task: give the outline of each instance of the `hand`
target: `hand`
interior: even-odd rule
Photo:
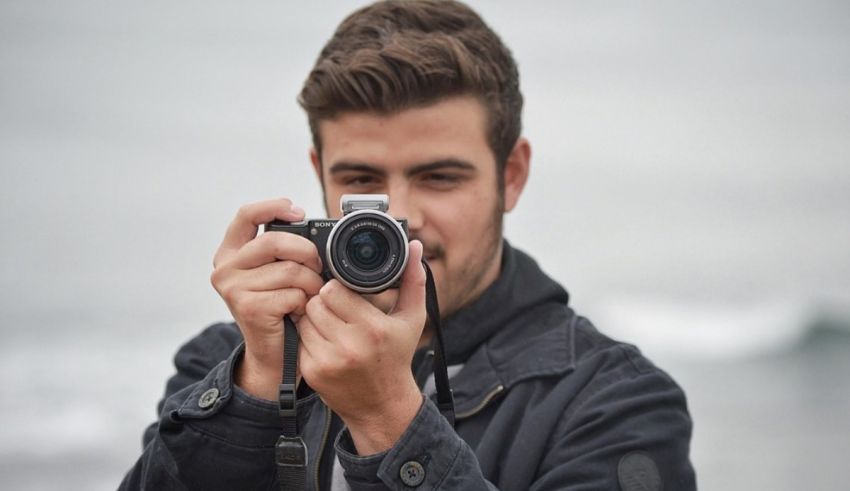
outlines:
[[[294,206],[287,198],[249,204],[241,208],[227,230],[225,237],[214,258],[214,270],[211,276],[212,285],[224,300],[245,338],[245,355],[236,372],[236,383],[251,395],[270,400],[277,400],[283,360],[283,316],[293,313],[293,320],[305,312],[307,300],[318,293],[323,283],[321,276],[321,262],[316,247],[307,239],[291,233],[265,233],[257,237],[258,226],[275,219],[298,221],[304,218],[304,211]]]
[[[425,272],[421,263],[422,245],[418,240],[410,243],[410,254],[395,307],[388,316],[366,299],[333,280],[324,285],[317,296],[307,302],[306,313],[297,323],[301,339],[299,362],[302,376],[319,394],[326,404],[340,416],[348,427],[357,450],[362,455],[377,453],[393,446],[416,415],[423,399],[411,372],[411,362],[425,323]]]

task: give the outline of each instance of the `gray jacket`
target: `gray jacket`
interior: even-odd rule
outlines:
[[[444,321],[447,362],[464,366],[452,380],[458,421],[453,429],[427,397],[409,428],[392,449],[378,455],[358,456],[345,428],[305,383],[299,389],[299,425],[308,448],[308,489],[329,489],[334,456],[338,457],[351,490],[412,489],[474,490],[479,489],[525,490],[696,489],[695,476],[688,458],[691,424],[683,392],[669,376],[643,357],[635,347],[606,338],[567,305],[568,296],[562,287],[545,275],[531,258],[505,243],[501,276],[479,299]],[[276,403],[254,399],[233,384],[233,369],[243,352],[242,338],[235,324],[217,324],[208,328],[181,348],[175,358],[177,373],[168,381],[165,396],[159,405],[160,419],[145,431],[143,454],[121,483],[121,489],[278,490],[273,449],[281,429]],[[431,358],[424,349],[414,357],[414,372],[422,383],[431,367]]]

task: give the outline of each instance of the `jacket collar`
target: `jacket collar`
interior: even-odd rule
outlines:
[[[564,289],[541,270],[533,259],[504,241],[500,276],[480,297],[444,321],[444,330],[446,358],[449,364],[465,363],[463,369],[452,380],[456,411],[459,416],[487,403],[496,394],[527,378],[562,374],[572,369],[574,365],[572,326],[575,316],[567,305],[569,297]]]

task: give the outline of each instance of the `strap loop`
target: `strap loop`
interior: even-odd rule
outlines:
[[[295,403],[296,401],[296,389],[294,384],[283,383],[279,385],[279,415],[284,418],[289,417],[296,417]]]
[[[289,467],[307,467],[307,449],[302,437],[290,437],[280,436],[276,445],[276,462],[278,466]]]
[[[277,475],[280,485],[281,491],[306,490],[307,448],[301,437],[292,437],[280,436],[276,445],[275,452],[275,461],[277,469]]]

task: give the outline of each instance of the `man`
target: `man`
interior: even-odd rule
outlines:
[[[520,136],[522,98],[515,64],[507,48],[473,11],[459,2],[381,2],[357,11],[344,21],[323,50],[300,95],[313,135],[312,164],[323,188],[328,215],[338,219],[341,194],[388,194],[391,216],[407,218],[411,240],[409,261],[399,288],[374,296],[359,296],[335,280],[323,283],[317,247],[301,236],[283,233],[257,234],[258,226],[274,219],[298,222],[306,213],[286,199],[260,202],[240,208],[215,256],[212,282],[237,322],[212,326],[181,348],[176,357],[177,373],[168,383],[159,421],[146,431],[144,453],[122,484],[123,489],[281,489],[275,470],[275,444],[281,432],[277,403],[283,357],[283,316],[292,315],[300,335],[298,425],[308,451],[307,489],[662,489],[695,489],[694,474],[687,457],[691,427],[683,391],[633,347],[607,339],[567,306],[567,294],[528,257],[502,240],[502,215],[515,208],[529,174],[530,144]],[[422,389],[432,362],[433,331],[425,326],[425,272],[419,260],[424,257],[433,269],[445,332],[447,361],[452,367],[457,422],[453,428]]]

